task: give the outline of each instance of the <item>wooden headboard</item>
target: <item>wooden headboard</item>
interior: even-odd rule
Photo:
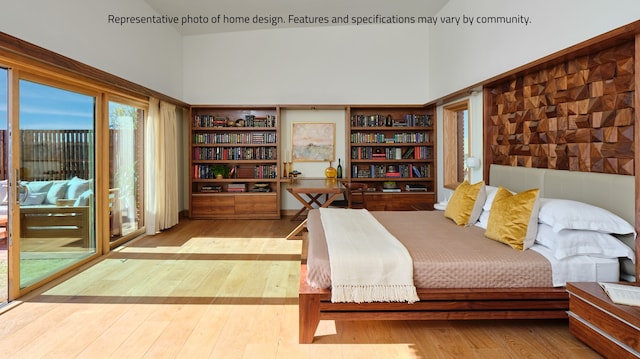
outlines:
[[[540,197],[549,198],[556,198],[576,200],[594,205],[611,211],[635,226],[635,176],[597,173],[521,167],[498,165],[492,164],[489,171],[489,183],[494,186],[503,186],[513,191],[519,192],[533,188],[540,188]],[[634,265],[629,259],[621,262],[621,273],[627,280],[638,281],[634,273],[640,273],[640,262]],[[637,257],[640,252],[640,241],[636,241],[633,236],[620,236],[621,240],[634,249]]]

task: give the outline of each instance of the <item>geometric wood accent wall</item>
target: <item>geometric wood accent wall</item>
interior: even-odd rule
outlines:
[[[488,116],[485,126],[486,142],[490,163],[516,166],[635,175],[634,156],[634,40],[624,44],[558,63],[509,79],[485,89],[485,111]]]

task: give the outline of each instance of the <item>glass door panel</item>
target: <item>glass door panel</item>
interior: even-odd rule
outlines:
[[[143,148],[144,110],[131,105],[110,101],[108,106],[109,110],[109,192],[110,240],[112,244],[144,227],[143,188]]]
[[[8,205],[7,201],[8,197],[8,176],[7,178],[8,162],[7,158],[8,152],[8,138],[7,134],[8,116],[7,108],[8,98],[8,71],[4,68],[0,68],[0,304],[8,301],[8,282],[9,263],[8,248]]]
[[[96,253],[95,222],[95,97],[25,80],[19,80],[19,137],[20,147],[19,178],[20,196],[19,200],[20,230],[19,246],[20,252],[20,289],[32,285]]]

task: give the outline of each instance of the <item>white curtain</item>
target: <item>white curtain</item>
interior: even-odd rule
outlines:
[[[178,223],[179,212],[178,193],[177,126],[176,109],[174,105],[160,101],[155,98],[150,98],[149,105],[149,113],[146,125],[145,137],[146,149],[145,159],[146,219],[146,234],[154,234],[164,229],[170,228]]]

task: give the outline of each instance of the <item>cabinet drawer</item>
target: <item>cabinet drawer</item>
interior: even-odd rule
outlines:
[[[593,349],[605,357],[610,358],[630,358],[635,356],[638,357],[638,354],[633,354],[621,346],[607,334],[596,328],[591,324],[587,323],[584,319],[576,316],[570,312],[569,315],[569,329],[572,334],[583,342],[588,344]]]
[[[277,214],[278,210],[276,200],[277,197],[274,195],[248,195],[246,196],[237,196],[235,202],[236,213],[241,215],[244,214]]]
[[[432,193],[411,193],[403,192],[401,193],[366,193],[367,209],[371,211],[380,211],[384,210],[389,211],[401,211],[416,210],[416,207],[427,208],[432,208],[436,196]]]
[[[640,329],[636,328],[620,318],[613,315],[604,309],[585,301],[581,297],[573,296],[570,301],[570,311],[576,316],[591,324],[606,333],[613,338],[636,351],[640,353]]]
[[[230,195],[201,195],[197,196],[192,196],[192,215],[195,216],[210,215],[233,214],[235,213],[235,203],[234,196]]]

